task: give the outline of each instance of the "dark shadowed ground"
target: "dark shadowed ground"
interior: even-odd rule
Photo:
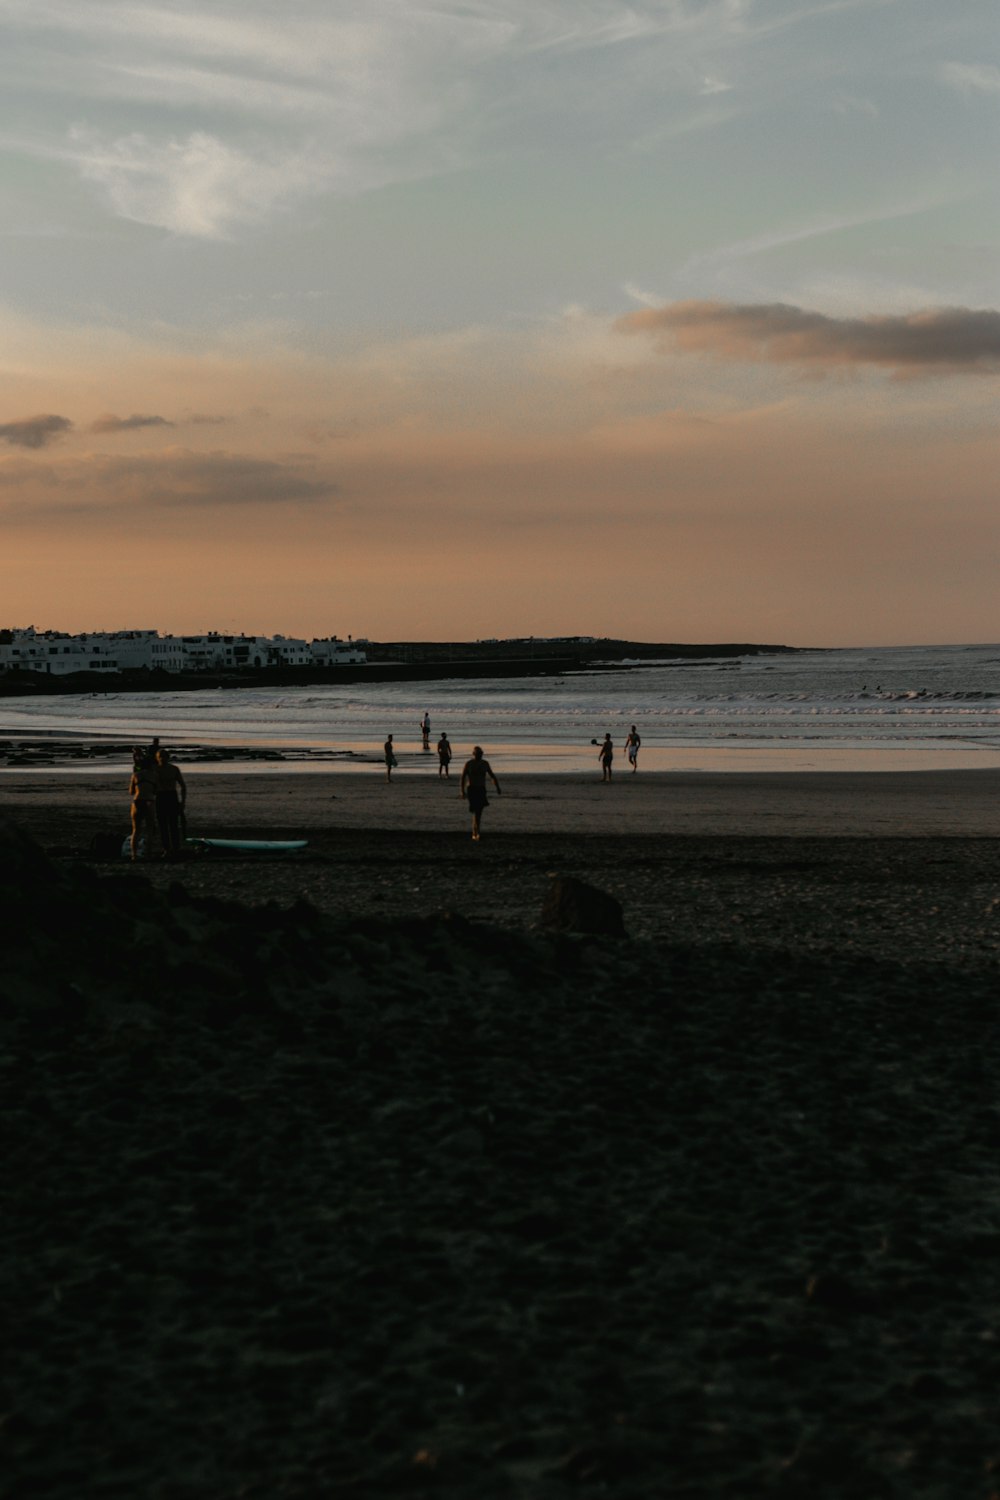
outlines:
[[[808,1496],[991,1497],[1000,1487],[1000,1126],[997,937],[1000,861],[992,838],[683,838],[496,829],[477,851],[459,833],[346,829],[316,835],[304,857],[268,864],[222,859],[133,868],[40,849],[9,829],[0,846],[6,930],[0,1035],[6,1129],[4,1304],[12,1335],[2,1381],[5,1492],[17,1496],[296,1497],[393,1494],[518,1497]],[[552,869],[578,875],[615,894],[624,907],[628,941],[546,934],[533,927]],[[65,810],[26,817],[50,850],[76,850],[82,829]]]

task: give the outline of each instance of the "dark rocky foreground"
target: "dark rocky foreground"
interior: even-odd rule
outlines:
[[[5,918],[0,1047],[5,1135],[3,1304],[10,1334],[2,1382],[5,1493],[12,1497],[307,1497],[346,1494],[561,1497],[747,1496],[990,1497],[1000,1491],[1000,1034],[996,972],[695,944],[683,946],[493,929],[453,917],[332,919],[304,905],[248,907],[51,861],[9,825],[0,837],[0,882]]]

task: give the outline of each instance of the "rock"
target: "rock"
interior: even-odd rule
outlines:
[[[543,926],[561,931],[569,931],[591,935],[622,937],[626,936],[621,906],[616,899],[603,891],[571,876],[555,875],[543,904],[541,922]]]

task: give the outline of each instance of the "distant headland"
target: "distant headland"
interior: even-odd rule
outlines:
[[[150,691],[410,680],[426,680],[445,677],[557,675],[568,670],[630,669],[703,659],[793,653],[800,648],[779,644],[642,642],[592,636],[495,638],[466,641],[375,641],[332,636],[308,641],[299,638],[213,632],[177,636],[146,629],[72,634],[28,627],[0,630],[0,694]]]

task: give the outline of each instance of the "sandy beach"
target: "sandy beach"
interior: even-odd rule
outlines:
[[[496,834],[746,835],[871,837],[1000,836],[1000,768],[920,771],[740,772],[701,773],[617,772],[610,787],[602,784],[596,762],[592,773],[508,774],[500,761],[495,763],[504,791],[484,820],[484,829]],[[450,779],[439,778],[434,770],[396,773],[388,786],[381,766],[361,771],[255,771],[251,774],[188,771],[190,830],[207,835],[236,827],[265,836],[271,830],[295,828],[301,837],[318,838],[341,829],[383,829],[459,835],[468,830],[459,791],[459,764],[454,762]],[[0,777],[0,807],[6,815],[37,825],[49,839],[61,825],[77,840],[100,823],[128,826],[127,772],[76,776],[58,771],[4,772]]]
[[[474,846],[455,782],[361,774],[192,777],[188,831],[219,836],[308,837],[308,849],[280,860],[214,856],[133,866],[87,853],[95,832],[125,832],[120,779],[6,775],[0,782],[0,816],[16,820],[0,842],[9,931],[2,1010],[10,1134],[4,1298],[15,1323],[4,1400],[11,1495],[306,1498],[318,1495],[607,1496],[995,1496],[1000,1462],[996,1384],[1000,1363],[997,977],[1000,913],[997,773],[916,775],[578,778],[504,777]],[[554,873],[582,878],[621,902],[626,940],[544,929],[538,920]]]
[[[553,872],[572,874],[609,892],[621,903],[630,936],[669,942],[735,940],[754,947],[863,952],[894,959],[995,956],[994,882],[1000,880],[1000,771],[918,774],[624,776],[607,787],[596,777],[504,776],[483,817],[483,843],[474,847],[457,777],[411,776],[386,783],[381,773],[202,775],[189,778],[188,833],[214,837],[309,840],[306,850],[291,857],[262,859],[217,855],[173,865],[116,862],[97,866],[143,877],[164,892],[179,877],[193,894],[288,906],[303,899],[333,917],[413,915],[447,910],[507,927],[535,925]],[[119,778],[10,775],[0,778],[0,814],[11,817],[49,850],[82,857],[100,830],[128,834],[127,805]]]

